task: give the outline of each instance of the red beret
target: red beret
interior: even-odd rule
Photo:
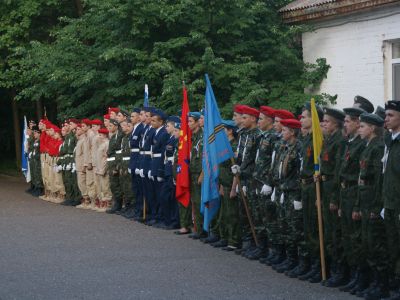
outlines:
[[[297,129],[301,128],[301,122],[299,120],[295,119],[284,119],[279,122],[285,127],[288,127],[293,129]]]
[[[106,128],[102,128],[98,130],[98,133],[103,134],[108,134],[109,132]]]
[[[82,126],[81,122],[80,124],[79,122],[77,125],[78,128],[81,128]]]
[[[120,110],[119,108],[115,107],[109,107],[108,110],[108,114],[110,114],[112,112],[118,113]]]
[[[110,119],[110,114],[106,114],[102,117],[105,119],[109,119],[108,120]]]
[[[257,119],[259,115],[259,111],[257,109],[250,107],[246,105],[241,106],[242,114],[245,114],[257,117]]]
[[[279,110],[275,110],[275,117],[279,117],[281,119],[295,119],[295,116],[290,112],[286,110],[282,109],[277,109]]]
[[[91,121],[91,124],[94,125],[100,125],[101,126],[102,125],[102,121],[98,119],[95,119]]]
[[[236,104],[234,107],[234,112],[241,114],[243,113],[242,110],[242,106],[244,106],[240,104]]]
[[[267,106],[261,106],[260,109],[260,113],[265,114],[263,115],[267,116],[271,118],[274,118],[275,114],[275,110],[271,107]]]
[[[90,119],[85,118],[81,120],[81,123],[83,123],[87,125],[91,125],[92,123]]]
[[[79,124],[80,123],[78,119],[72,118],[71,118],[68,120],[71,124],[71,122],[77,124]]]

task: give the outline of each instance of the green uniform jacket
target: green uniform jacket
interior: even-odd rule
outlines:
[[[253,175],[255,179],[264,184],[270,185],[271,181],[271,171],[272,153],[273,155],[275,141],[277,140],[277,136],[274,130],[272,129],[261,133],[260,138],[259,145],[257,150],[255,162],[255,167]]]
[[[376,137],[369,142],[364,150],[361,154],[360,159],[359,188],[358,200],[356,204],[356,209],[358,208],[363,210],[365,209],[378,215],[383,207],[383,203],[381,199],[382,175],[382,159],[384,152],[384,144],[381,137]]]
[[[220,164],[219,180],[219,184],[220,184],[227,188],[231,188],[233,181],[234,176],[231,171],[231,160],[227,160]],[[237,142],[234,138],[230,142],[232,149],[235,149],[237,146]]]
[[[190,174],[199,175],[201,175],[200,174],[202,170],[202,162],[203,140],[203,130],[200,128],[197,132],[192,134],[192,147],[191,151],[189,168]],[[193,180],[197,180],[197,178],[193,178]]]
[[[356,137],[347,141],[343,155],[341,161],[341,165],[339,175],[339,179],[341,183],[345,182],[346,184],[355,185],[358,183],[359,173],[360,171],[359,162],[361,154],[364,150],[367,143],[361,139],[360,136],[356,136]]]
[[[303,179],[309,178],[313,176],[314,174],[314,163],[313,142],[313,137],[312,133],[310,133],[303,137],[300,156],[301,155],[300,177]]]
[[[119,165],[118,167],[120,170],[125,169],[123,170],[127,170],[129,166],[129,159],[127,159],[125,158],[130,158],[130,143],[129,138],[131,133],[127,134],[124,134],[121,141],[121,154],[117,154],[118,159],[117,160]]]
[[[65,158],[65,163],[68,164],[72,164],[74,161],[74,151],[76,146],[77,140],[75,133],[76,132],[71,131],[66,137],[65,139],[66,147],[66,152],[68,157]],[[72,167],[71,165],[70,167]]]
[[[329,136],[324,138],[323,146],[321,151],[320,160],[320,165],[321,175],[326,177],[328,181],[332,181],[332,184],[329,184],[329,191],[326,187],[323,192],[325,197],[329,198],[330,203],[338,205],[340,187],[339,174],[341,158],[343,154],[345,147],[345,140],[342,135],[341,130],[337,130],[336,132]]]
[[[292,200],[301,201],[300,182],[300,178],[299,173],[301,161],[300,157],[301,144],[297,141],[293,145],[287,144],[286,145],[280,157],[279,163],[281,172],[280,173],[279,187],[281,191],[285,193],[289,192],[290,198]]]
[[[269,173],[270,173],[270,180],[271,180],[269,184],[271,186],[275,186],[279,187],[280,181],[279,171],[280,161],[280,157],[285,149],[286,145],[285,141],[283,141],[281,137],[277,135],[276,138],[274,145],[274,152],[273,150],[271,165]]]
[[[384,175],[383,182],[382,195],[384,203],[384,207],[388,209],[399,209],[400,207],[400,155],[400,134],[392,141],[392,136],[389,135],[385,140],[386,147],[385,149],[386,165],[384,161]]]
[[[260,139],[261,133],[258,128],[255,128],[247,130],[247,134],[245,138],[245,142],[242,157],[242,161],[240,165],[240,175],[242,179],[247,180],[251,179],[253,175],[255,168],[255,160]]]
[[[110,171],[116,171],[118,170],[119,162],[117,157],[117,152],[121,151],[121,146],[123,134],[119,128],[116,133],[111,136],[109,142],[109,146],[107,152],[107,157],[110,158],[115,158],[115,160],[108,160],[107,163],[107,169]]]
[[[238,165],[240,165],[242,161],[242,157],[245,143],[247,132],[247,130],[243,128],[239,128],[237,132],[238,136],[238,141],[235,153],[235,160]],[[234,148],[233,150],[235,150]]]

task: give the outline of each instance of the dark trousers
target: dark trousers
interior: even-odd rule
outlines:
[[[133,172],[131,175],[132,190],[136,200],[134,210],[135,208],[135,217],[139,217],[142,216],[143,212],[143,192],[142,181],[140,175],[136,175],[133,170]]]

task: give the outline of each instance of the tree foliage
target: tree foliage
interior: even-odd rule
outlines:
[[[46,99],[57,106],[58,118],[69,116],[79,117],[102,114],[108,105],[142,105],[144,83],[149,84],[151,104],[163,108],[169,113],[175,113],[179,110],[182,99],[182,81],[188,86],[191,109],[201,109],[204,95],[204,74],[209,73],[215,93],[224,114],[229,115],[233,104],[238,102],[254,105],[269,105],[296,110],[312,95],[321,101],[331,101],[335,98],[328,95],[313,95],[330,68],[324,59],[320,59],[314,64],[303,64],[299,36],[303,27],[283,25],[278,10],[288,1],[248,0],[160,0],[156,1],[140,0],[87,0],[83,2],[83,15],[78,17],[71,2],[44,0],[21,0],[19,6],[8,5],[5,12],[0,12],[2,26],[6,18],[12,27],[0,41],[2,75],[0,79],[0,86],[17,89],[17,99],[39,100]],[[21,16],[11,17],[14,13]]]

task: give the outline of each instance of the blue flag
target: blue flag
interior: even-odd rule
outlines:
[[[30,170],[29,168],[27,148],[27,144],[29,136],[27,134],[27,130],[28,128],[27,123],[26,116],[24,116],[24,127],[22,137],[22,149],[21,154],[22,152],[21,163],[21,168],[22,172],[25,177],[27,182],[30,182],[31,180]]]
[[[205,103],[204,114],[204,126],[203,149],[202,167],[203,171],[203,178],[201,192],[201,212],[203,213],[204,217],[203,229],[208,232],[210,223],[218,211],[220,206],[220,200],[218,179],[219,175],[219,164],[234,156],[231,146],[224,129],[216,101],[208,75],[205,75],[206,83]]]
[[[148,96],[149,98],[148,86],[149,85],[145,84],[144,95],[144,102],[143,107],[149,107],[149,103]]]

